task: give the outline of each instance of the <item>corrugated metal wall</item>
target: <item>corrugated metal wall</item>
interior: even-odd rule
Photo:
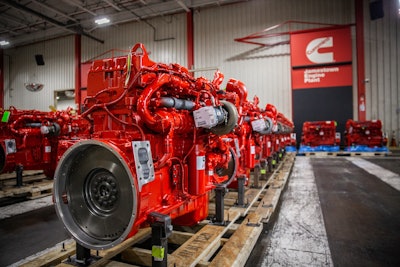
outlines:
[[[366,86],[366,105],[367,119],[381,119],[384,125],[384,129],[388,134],[391,139],[392,131],[396,131],[397,140],[400,140],[400,15],[399,13],[400,5],[398,0],[387,0],[383,2],[384,17],[376,20],[370,20],[369,7],[369,0],[364,0],[365,32],[365,54],[366,76],[367,81]]]
[[[54,90],[61,90],[74,88],[74,41],[73,36],[65,37],[18,48],[6,50],[5,63],[5,84],[4,107],[8,107],[12,105],[20,109],[35,109],[49,111],[49,105],[54,105]],[[41,92],[30,92],[25,88],[24,83],[30,83],[32,82],[45,84]],[[44,66],[37,66],[35,58],[35,54],[42,54],[45,64]]]
[[[148,20],[147,23],[142,21],[136,23],[132,23],[116,26],[100,28],[93,32],[92,34],[106,42],[102,44],[87,38],[82,38],[82,62],[92,58],[106,51],[113,49],[129,50],[135,44],[139,42],[145,44],[147,51],[151,53],[151,59],[158,62],[171,63],[178,63],[186,66],[187,59],[186,36],[186,14],[182,14],[170,15]]]
[[[194,25],[195,29],[195,68],[217,67],[226,75],[225,83],[231,76],[246,83],[250,98],[256,95],[260,98],[260,105],[264,107],[266,103],[272,103],[286,116],[291,117],[291,87],[289,45],[283,45],[268,49],[258,49],[259,46],[235,42],[234,38],[243,37],[289,20],[294,20],[340,24],[351,23],[352,15],[352,1],[309,0],[305,1],[287,0],[254,0],[248,2],[205,10],[195,13]],[[208,78],[212,78],[212,72],[200,72]]]

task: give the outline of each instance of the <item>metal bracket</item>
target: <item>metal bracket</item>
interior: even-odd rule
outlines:
[[[253,183],[252,187],[255,188],[260,188],[259,182],[261,175],[261,166],[258,164],[254,166],[253,177],[254,177],[253,182]]]
[[[256,223],[250,223],[250,222],[249,218],[248,221],[246,225],[246,226],[253,227],[258,227],[262,224]]]
[[[18,187],[21,187],[23,184],[23,165],[19,164],[16,167],[16,171],[15,169],[16,175],[16,185],[14,186]]]
[[[241,177],[237,177],[238,185],[238,198],[236,204],[238,206],[245,207],[249,204],[244,204],[245,190],[245,183],[246,177],[244,176],[239,176]]]
[[[167,267],[168,243],[168,238],[172,233],[173,227],[171,223],[171,219],[170,216],[162,214],[155,212],[149,214],[150,221],[152,221],[151,225],[152,231],[152,267]]]
[[[226,187],[222,186],[220,186],[215,188],[215,198],[216,214],[212,222],[213,224],[220,225],[225,225],[224,214],[224,197],[227,191]]]

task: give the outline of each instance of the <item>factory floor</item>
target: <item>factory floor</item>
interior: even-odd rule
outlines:
[[[352,267],[363,266],[400,266],[400,157],[374,157],[370,158],[350,157],[327,157],[323,158],[309,157],[297,157],[285,192],[283,196],[280,209],[272,226],[267,227],[256,246],[246,265],[250,267],[259,266],[348,266]]]
[[[274,223],[266,226],[249,259],[246,266],[387,266],[400,266],[400,157],[372,157],[368,158],[354,157],[297,157],[285,192],[282,197],[280,208],[274,219]],[[64,230],[51,205],[51,199],[47,198],[28,204],[21,203],[0,208],[0,266],[18,266],[25,257],[39,252],[69,238]],[[25,211],[39,207],[33,211]]]

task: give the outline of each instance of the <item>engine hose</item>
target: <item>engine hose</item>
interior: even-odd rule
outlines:
[[[194,109],[195,105],[195,102],[189,100],[181,99],[173,97],[161,97],[160,100],[161,107],[174,108],[178,110],[190,110]]]

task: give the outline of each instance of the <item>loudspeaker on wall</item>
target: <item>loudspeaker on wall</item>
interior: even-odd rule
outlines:
[[[371,20],[375,20],[384,17],[383,2],[382,0],[378,0],[376,1],[370,2],[370,16]]]
[[[40,66],[45,65],[44,61],[43,56],[42,54],[39,54],[35,55],[36,64]]]

